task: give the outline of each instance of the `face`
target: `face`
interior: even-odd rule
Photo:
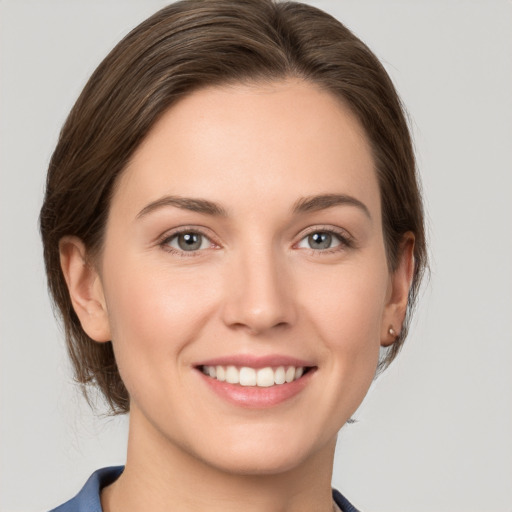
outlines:
[[[234,472],[273,473],[293,468],[318,455],[330,452],[338,431],[361,402],[373,378],[381,344],[389,343],[388,326],[397,325],[394,277],[389,273],[383,240],[380,197],[371,152],[362,128],[344,105],[333,96],[308,83],[292,80],[273,84],[225,86],[197,91],[171,108],[154,127],[121,176],[114,193],[94,289],[105,315],[95,339],[112,339],[118,365],[131,399],[131,427],[163,449],[178,449],[211,466]]]

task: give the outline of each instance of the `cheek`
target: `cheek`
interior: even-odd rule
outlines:
[[[351,337],[360,332],[360,337],[372,339],[380,333],[380,327],[385,306],[388,280],[387,270],[383,265],[365,266],[348,266],[328,273],[322,278],[319,274],[315,279],[315,288],[310,286],[306,297],[311,309],[318,318],[318,325],[324,325],[329,331],[329,338],[346,335]]]
[[[303,295],[308,305],[305,309],[310,317],[310,323],[316,328],[318,337],[324,342],[324,348],[328,353],[330,364],[336,367],[336,372],[345,375],[360,376],[365,381],[372,378],[378,361],[379,353],[381,329],[385,309],[388,280],[388,272],[384,261],[374,257],[373,264],[358,264],[341,266],[337,272],[326,272],[324,276],[318,273],[315,280],[316,288],[309,287],[308,292]]]
[[[215,298],[212,291],[216,288],[208,276],[203,276],[191,268],[189,272],[174,272],[167,267],[133,260],[124,262],[116,261],[116,265],[110,265],[109,279],[106,283],[106,297],[114,348],[118,364],[122,375],[134,368],[138,372],[157,372],[160,367],[165,374],[162,361],[178,360],[184,347],[197,336],[209,315]]]

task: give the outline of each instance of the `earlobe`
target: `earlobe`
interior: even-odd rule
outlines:
[[[388,299],[384,313],[381,331],[381,346],[388,346],[392,344],[399,338],[407,309],[409,294],[414,273],[414,249],[415,239],[413,233],[409,232],[404,235],[399,254],[396,268],[390,277],[388,295]]]
[[[94,266],[87,261],[87,251],[82,241],[76,237],[63,237],[59,243],[60,260],[61,266],[67,285],[73,307],[80,321],[82,327],[89,337],[99,342],[110,341],[111,336],[107,309],[100,276]]]

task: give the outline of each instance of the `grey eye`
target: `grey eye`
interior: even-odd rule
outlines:
[[[330,249],[342,244],[339,238],[336,234],[325,231],[317,231],[310,234],[306,236],[299,242],[298,247],[301,248],[320,250]]]
[[[179,233],[170,237],[166,243],[169,246],[175,249],[187,252],[195,251],[208,248],[211,244],[208,238],[200,233],[194,232],[182,232],[184,233]]]
[[[180,234],[177,238],[179,247],[183,250],[188,251],[200,249],[202,240],[202,236],[196,233],[186,233]]]
[[[308,243],[311,249],[326,249],[331,247],[332,237],[331,233],[322,233],[314,233],[308,236]]]

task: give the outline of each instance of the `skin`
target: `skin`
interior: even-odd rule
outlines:
[[[175,105],[159,120],[138,150],[117,184],[110,209],[103,251],[92,265],[81,241],[71,237],[61,240],[61,260],[75,309],[87,334],[99,342],[112,340],[121,375],[130,395],[130,431],[126,469],[117,481],[102,492],[104,511],[173,510],[210,510],[281,511],[332,510],[330,482],[337,433],[361,403],[375,375],[380,346],[393,343],[390,326],[399,334],[405,312],[412,273],[413,235],[406,235],[397,269],[391,274],[387,264],[382,228],[380,194],[370,147],[359,122],[337,98],[307,82],[291,79],[271,84],[238,85],[201,89]],[[258,356],[277,354],[307,360],[315,369],[304,388],[290,399],[269,408],[240,407],[213,393],[195,366],[200,361],[235,354]],[[170,204],[150,205],[168,196],[208,200],[222,207],[223,215],[193,211]],[[355,200],[298,212],[292,210],[302,198],[327,194],[345,195]],[[174,230],[180,228],[204,234],[201,249],[187,252],[180,249]],[[329,248],[311,247],[310,233],[335,232]]]

